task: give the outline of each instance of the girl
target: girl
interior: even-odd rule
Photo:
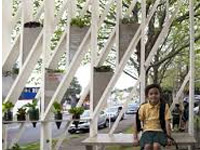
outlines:
[[[162,92],[160,86],[157,84],[152,84],[147,86],[145,90],[145,94],[147,102],[141,105],[139,109],[139,120],[142,122],[143,126],[143,132],[142,136],[140,140],[140,145],[142,149],[147,150],[160,150],[161,146],[171,145],[171,140],[167,138],[167,135],[171,136],[171,132],[170,123],[171,117],[169,107],[166,103],[165,106],[165,111],[164,115],[166,131],[166,132],[166,135],[163,130],[161,127],[159,115],[161,100],[161,94]],[[138,145],[139,142],[138,137],[137,128],[135,125],[134,140],[134,145]]]

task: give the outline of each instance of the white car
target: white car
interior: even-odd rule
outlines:
[[[135,114],[137,111],[139,107],[139,104],[137,103],[132,103],[128,104],[128,107],[126,113],[129,114]]]
[[[114,122],[117,118],[120,112],[120,110],[123,108],[120,106],[111,106],[113,107],[109,107],[105,109],[105,111],[107,115],[108,118],[111,119],[112,122]],[[121,120],[125,119],[124,118],[124,115],[123,113]]]
[[[90,124],[89,120],[86,120],[90,118],[90,110],[85,110],[81,116],[80,117],[80,121],[78,122],[78,126],[76,127],[74,123],[69,127],[68,132],[72,134],[75,133],[83,132],[88,131],[89,131],[89,128]],[[98,125],[99,129],[101,127],[108,127],[109,123],[109,120],[108,120],[105,112],[104,111],[100,111],[100,113],[98,119]]]
[[[194,110],[193,108],[194,112],[195,115],[199,114],[199,110],[200,112],[199,107],[199,106],[195,107]]]

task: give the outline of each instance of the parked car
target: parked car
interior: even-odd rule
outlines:
[[[136,113],[138,108],[139,108],[139,104],[137,103],[132,103],[128,104],[128,105],[126,113],[129,114],[135,114]]]
[[[193,111],[194,109],[194,114],[197,115],[199,114],[200,110],[199,106],[198,106],[194,107]]]
[[[69,127],[68,132],[72,134],[75,133],[90,131],[89,130],[90,123],[89,120],[87,120],[85,119],[89,119],[90,115],[90,110],[85,110],[81,116],[80,115],[80,120],[78,124],[78,127],[76,128],[74,123]],[[100,113],[98,119],[98,128],[104,127],[108,127],[109,123],[109,121],[106,115],[105,111],[100,111]],[[81,120],[82,119],[84,120]]]
[[[120,106],[114,106],[112,107],[106,108],[105,111],[107,115],[108,118],[113,122],[116,120],[120,112],[120,110],[123,108]],[[121,120],[125,119],[124,118],[124,115],[123,113]]]

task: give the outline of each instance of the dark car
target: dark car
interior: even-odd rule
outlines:
[[[85,110],[83,114],[80,117],[80,119],[83,119],[79,121],[77,128],[76,127],[74,123],[69,127],[68,132],[72,134],[73,133],[85,132],[89,131],[90,122],[89,120],[90,114],[90,110]],[[104,127],[108,127],[109,123],[109,120],[108,120],[105,112],[104,111],[100,111],[100,113],[98,119],[98,126],[99,128]]]

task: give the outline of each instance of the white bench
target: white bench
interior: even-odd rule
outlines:
[[[109,145],[109,146],[113,145],[128,146],[133,146],[133,135],[131,134],[115,134],[111,135],[107,134],[98,134],[98,135],[94,137],[90,137],[81,142],[85,145],[86,150],[93,150],[93,146],[102,146],[104,147]],[[187,133],[173,133],[172,136],[175,140],[178,145],[187,145],[194,146],[194,145],[196,142],[195,138]]]

